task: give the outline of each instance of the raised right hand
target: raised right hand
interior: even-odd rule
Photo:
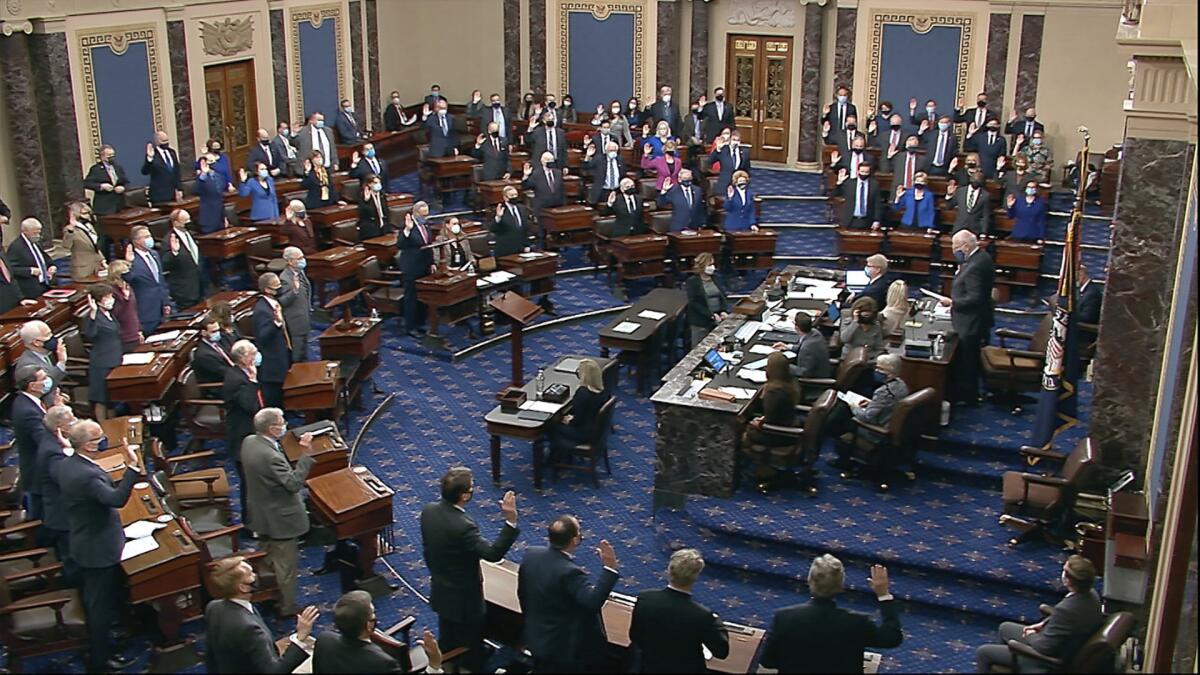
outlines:
[[[125,250],[124,259],[128,262],[132,263],[134,259],[134,252],[132,243],[126,245]]]
[[[351,158],[351,164],[357,164],[360,160],[360,155],[358,151],[353,151]]]
[[[881,597],[889,593],[889,586],[888,573],[886,567],[879,565],[872,565],[870,572],[869,584],[877,597]]]
[[[303,169],[306,174],[312,171],[313,167],[311,160],[305,159],[303,162]]]
[[[1006,196],[1006,205],[1011,208],[1016,203],[1016,199],[1015,195],[1011,194]]]
[[[241,182],[247,182],[248,174],[245,168],[239,168],[238,173],[240,183]]]
[[[500,503],[501,512],[506,521],[516,523],[518,516],[516,500],[516,496],[514,492],[510,490],[504,494]]]
[[[617,569],[617,561],[614,550],[607,540],[601,540],[596,550],[600,558],[603,566],[614,569]]]
[[[918,102],[916,98],[914,97],[909,99],[909,109],[914,111],[917,106]]]
[[[148,159],[153,159],[154,153],[154,147],[152,143],[146,143],[146,155]]]
[[[308,638],[319,614],[317,607],[310,605],[303,610],[297,617],[296,637],[303,642]]]
[[[485,139],[485,135],[481,133],[477,135],[475,143],[476,147],[480,147],[484,143]]]
[[[502,217],[504,211],[504,207],[503,203],[497,203],[495,213],[496,217]]]

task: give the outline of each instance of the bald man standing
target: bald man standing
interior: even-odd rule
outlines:
[[[152,206],[182,199],[182,189],[180,165],[177,151],[171,147],[167,134],[161,130],[156,132],[154,142],[146,144],[146,157],[140,173],[149,177],[148,200]]]
[[[976,235],[969,230],[960,230],[952,236],[952,251],[959,265],[952,284],[951,298],[941,300],[941,304],[951,307],[952,324],[959,340],[953,359],[952,377],[949,383],[948,398],[952,403],[978,405],[981,349],[988,339],[993,323],[994,307],[992,297],[995,269],[994,262],[988,253],[979,247]]]

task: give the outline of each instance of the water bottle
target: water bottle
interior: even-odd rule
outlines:
[[[370,318],[372,322],[377,322],[380,318],[377,308],[372,307],[370,314]]]
[[[933,346],[933,356],[935,360],[942,360],[944,355],[945,343],[945,336],[940,334],[936,336]]]
[[[535,384],[535,392],[537,400],[541,400],[544,389],[544,369],[539,368],[536,375]]]

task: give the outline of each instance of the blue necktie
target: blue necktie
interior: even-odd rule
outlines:
[[[858,182],[857,201],[855,211],[855,217],[864,217],[866,214],[865,210],[867,198],[867,182],[860,178]]]

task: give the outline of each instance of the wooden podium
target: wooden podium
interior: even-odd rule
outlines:
[[[522,281],[530,285],[528,292],[530,296],[544,295],[553,291],[555,287],[555,279],[558,269],[558,254],[551,252],[531,252],[503,256],[496,259],[499,268],[515,275]]]
[[[294,363],[289,369],[283,384],[285,410],[305,412],[307,423],[315,423],[318,412],[328,412],[335,421],[340,417],[339,396],[341,380],[339,362],[330,360]]]
[[[769,269],[773,266],[777,235],[773,230],[760,230],[758,231],[748,231],[730,232],[726,235],[730,240],[730,248],[734,263],[735,269],[743,270]]]
[[[512,373],[511,386],[520,387],[524,385],[523,372],[523,329],[526,324],[542,314],[543,310],[537,305],[516,293],[507,291],[494,297],[489,304],[493,308],[510,319],[511,327]]]
[[[306,432],[314,433],[309,453],[315,461],[307,478],[312,479],[329,473],[347,468],[349,463],[348,446],[339,433],[334,421],[321,421],[316,423],[289,429],[282,440],[281,445],[289,461],[294,464],[306,452],[299,444],[299,436]]]
[[[652,234],[614,237],[610,242],[610,250],[618,265],[618,281],[631,279],[652,278],[664,276],[668,240],[667,236]]]
[[[588,206],[572,204],[563,206],[544,208],[539,216],[540,224],[545,236],[545,244],[548,251],[573,246],[591,246],[595,240],[595,225],[596,213],[594,209]]]
[[[333,530],[338,539],[353,539],[358,545],[358,562],[360,578],[374,577],[374,563],[379,551],[378,538],[385,529],[390,529],[393,521],[392,501],[393,491],[365,467],[355,466],[308,478],[306,482],[315,515]]]
[[[438,330],[442,316],[446,315],[447,323],[452,324],[475,314],[477,309],[475,300],[478,296],[475,274],[467,272],[439,272],[416,279],[416,298],[427,306],[430,326],[428,337],[437,341],[440,337]]]

